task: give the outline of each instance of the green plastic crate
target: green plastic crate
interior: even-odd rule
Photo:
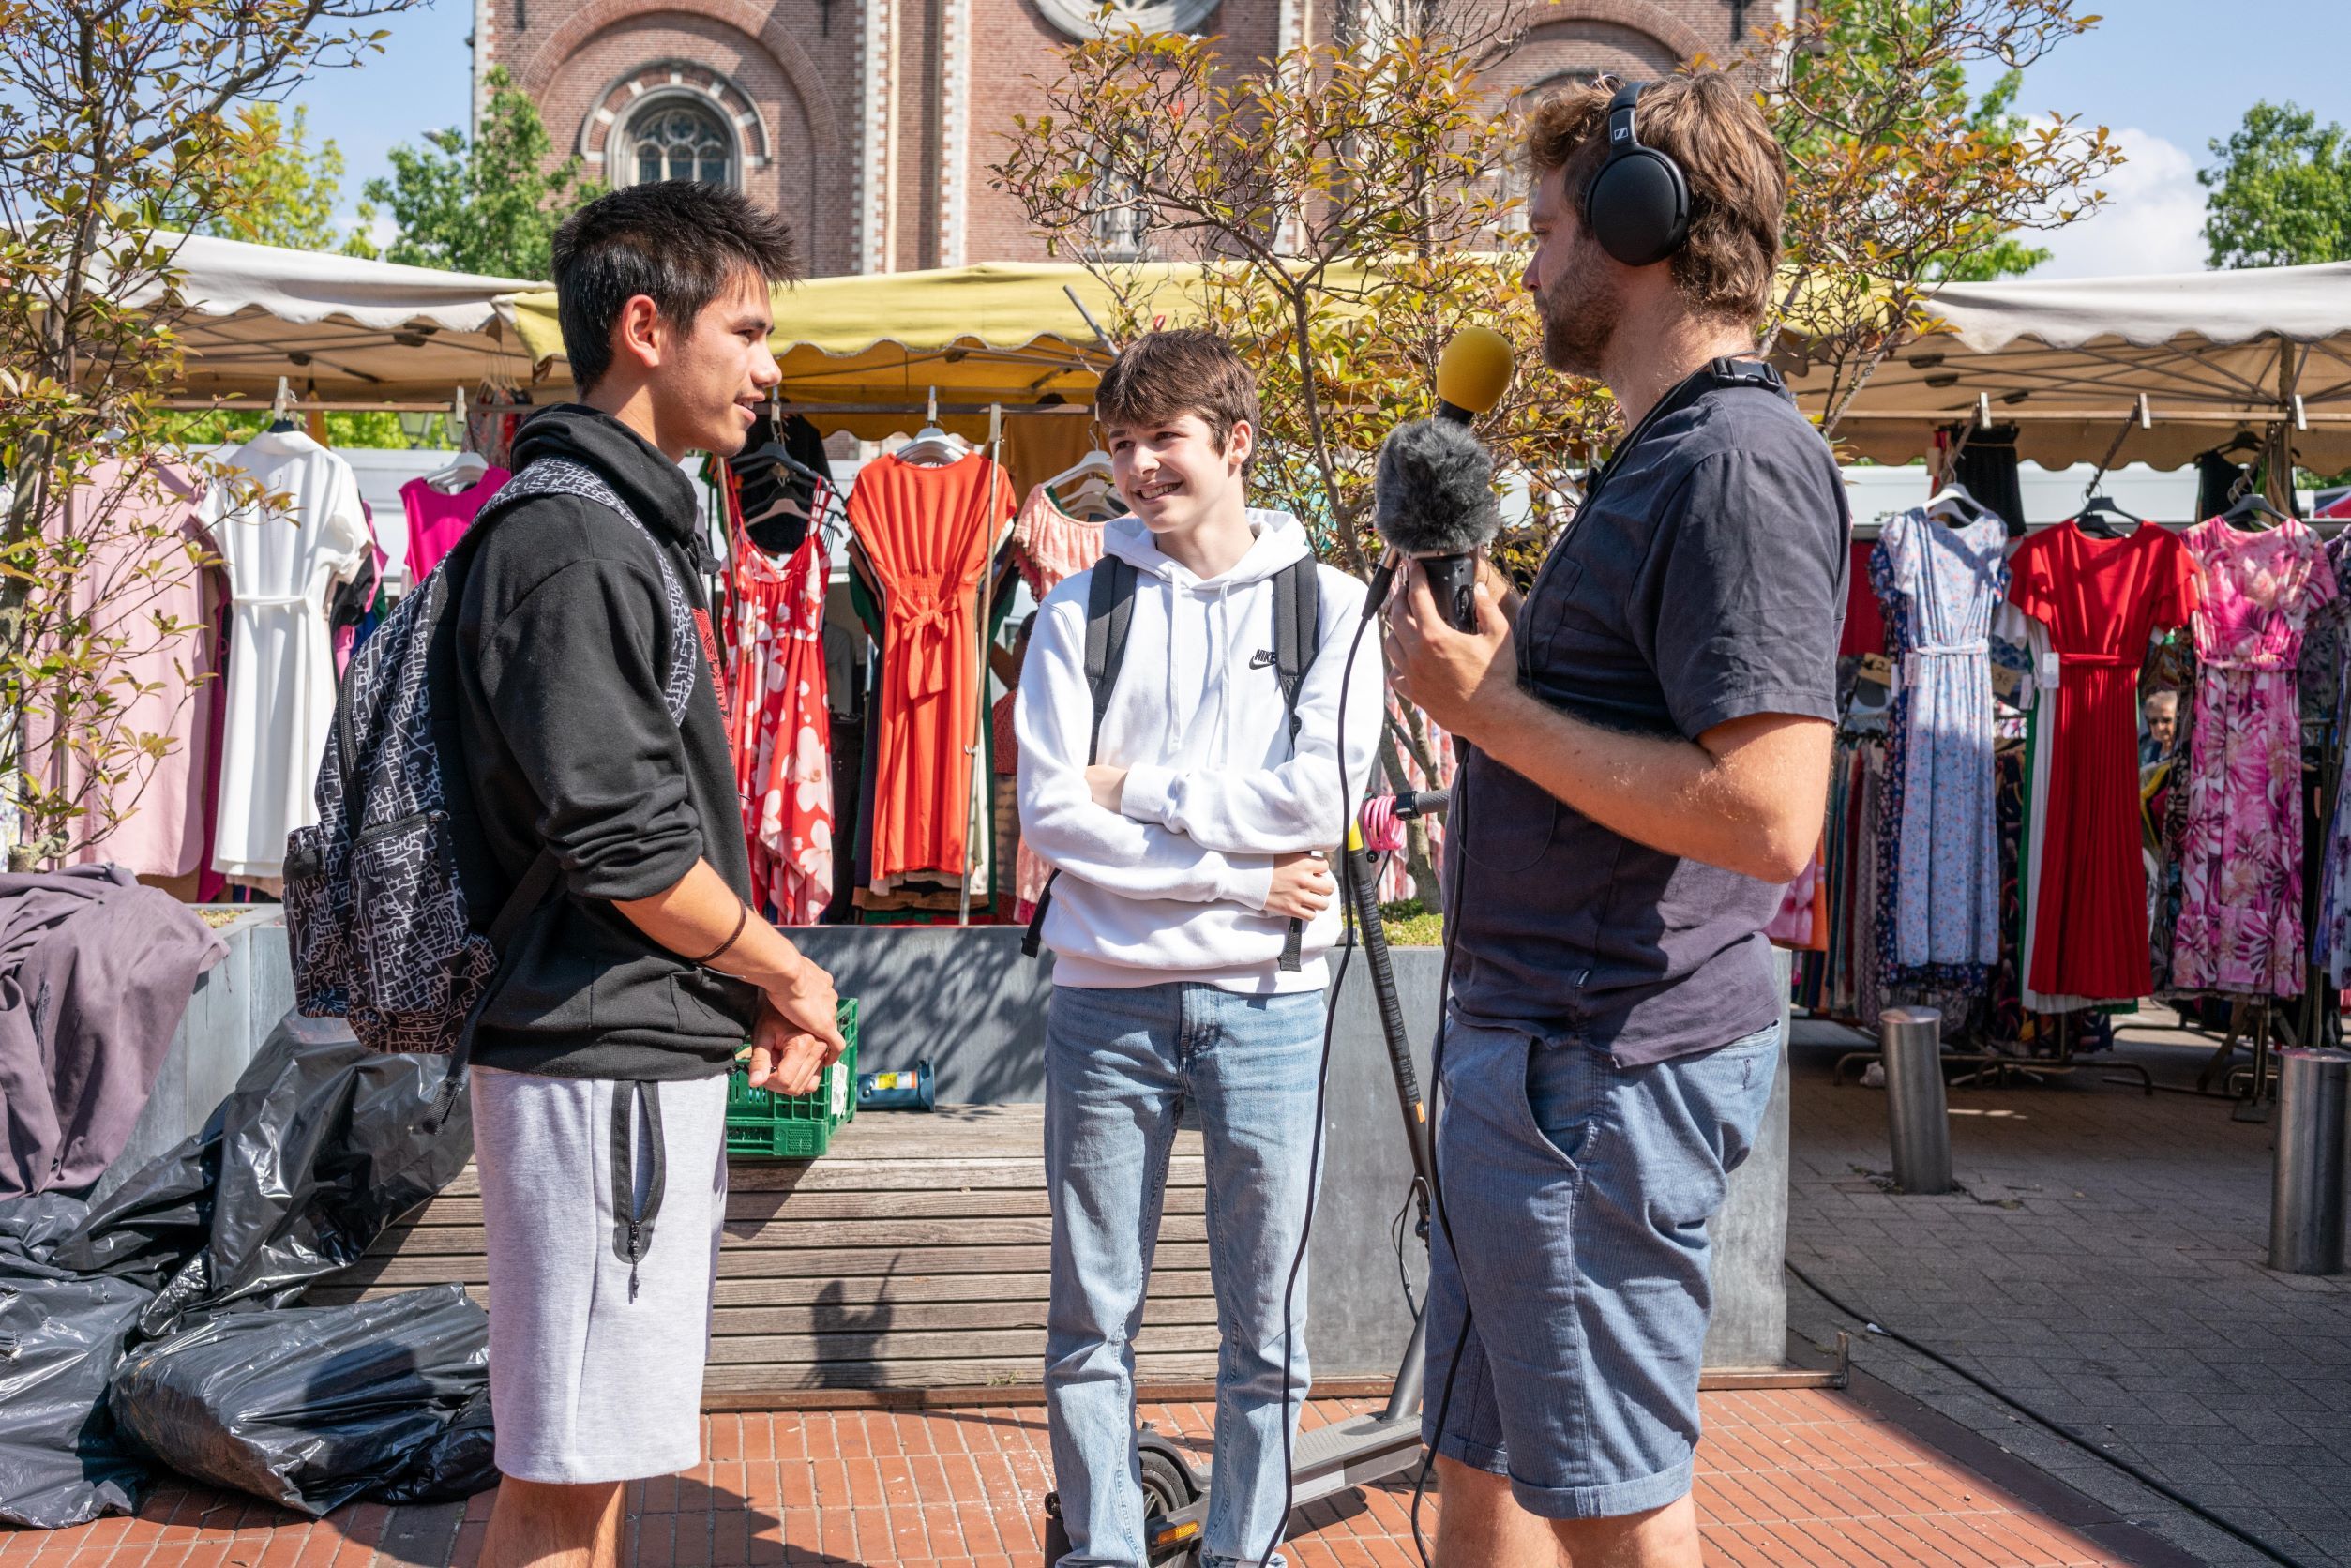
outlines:
[[[747,1061],[738,1062],[730,1077],[725,1123],[726,1147],[730,1156],[806,1160],[825,1154],[836,1129],[854,1118],[856,1108],[855,1083],[858,1039],[858,1007],[855,999],[844,999],[837,1018],[847,1047],[839,1060],[827,1069],[817,1089],[804,1095],[785,1095],[749,1086]]]

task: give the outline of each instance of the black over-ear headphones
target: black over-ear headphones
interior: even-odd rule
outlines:
[[[1690,224],[1690,199],[1686,176],[1670,155],[1639,142],[1635,109],[1644,87],[1629,83],[1618,90],[1606,113],[1607,153],[1583,190],[1582,210],[1587,229],[1609,256],[1627,266],[1644,266],[1666,260],[1685,244]]]

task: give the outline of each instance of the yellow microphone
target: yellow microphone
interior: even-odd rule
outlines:
[[[1384,604],[1402,559],[1418,559],[1451,623],[1463,631],[1476,630],[1473,596],[1476,563],[1500,528],[1500,516],[1491,490],[1492,460],[1469,429],[1474,419],[1497,406],[1512,380],[1514,366],[1509,342],[1499,333],[1484,326],[1458,329],[1444,348],[1437,370],[1437,416],[1398,426],[1383,442],[1376,463],[1373,523],[1389,547],[1372,580],[1363,613],[1367,620]]]
[[[1498,405],[1510,384],[1515,369],[1510,343],[1501,334],[1488,327],[1472,325],[1457,330],[1443,349],[1436,372],[1437,417],[1457,424],[1468,425]]]

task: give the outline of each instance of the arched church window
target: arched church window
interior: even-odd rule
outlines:
[[[729,126],[713,108],[695,100],[669,98],[648,104],[629,121],[626,157],[622,165],[636,183],[684,179],[717,184],[735,183],[734,138]]]

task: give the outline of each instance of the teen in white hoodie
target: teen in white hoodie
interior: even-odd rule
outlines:
[[[1201,1541],[1205,1568],[1257,1562],[1283,1521],[1282,1423],[1294,1424],[1306,1389],[1303,1274],[1286,1345],[1283,1298],[1306,1216],[1328,951],[1342,928],[1325,855],[1342,843],[1347,801],[1363,791],[1381,725],[1383,684],[1368,637],[1350,681],[1344,669],[1366,590],[1346,574],[1319,565],[1320,646],[1300,689],[1295,746],[1273,660],[1275,578],[1311,551],[1304,528],[1289,514],[1246,508],[1244,470],[1255,438],[1257,404],[1249,372],[1220,339],[1188,330],[1143,337],[1104,375],[1096,410],[1131,516],[1108,525],[1106,549],[1138,569],[1124,660],[1089,766],[1093,707],[1083,664],[1090,573],[1057,587],[1037,612],[1016,709],[1023,840],[1058,870],[1043,936],[1056,957],[1047,1039],[1047,1162],[1055,1219],[1046,1381],[1057,1485],[1070,1545],[1063,1568],[1143,1568],[1146,1560],[1134,1439],[1134,1352],[1177,1115],[1188,1107],[1202,1130],[1208,1188],[1205,1230],[1222,1334],[1213,1502]],[[1306,919],[1299,969],[1278,963],[1291,916]],[[1345,780],[1338,756],[1342,684],[1347,687]]]

